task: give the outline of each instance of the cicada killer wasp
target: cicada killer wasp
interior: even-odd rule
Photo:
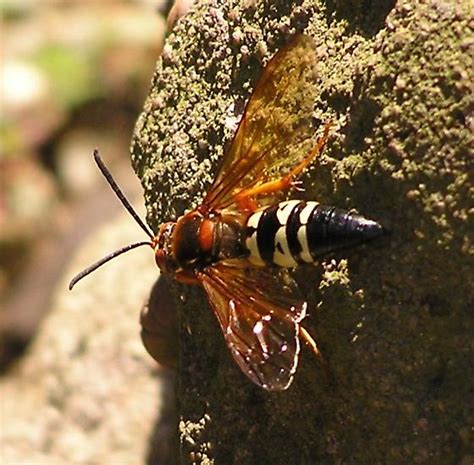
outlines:
[[[285,390],[291,385],[297,366],[301,340],[309,344],[315,353],[320,356],[316,343],[301,324],[307,313],[307,303],[287,270],[304,263],[313,263],[324,254],[380,236],[384,230],[380,224],[353,212],[304,200],[283,200],[288,191],[297,184],[298,177],[322,150],[328,137],[330,124],[325,125],[322,135],[315,141],[311,124],[316,88],[314,84],[316,56],[313,40],[305,35],[299,35],[271,59],[263,71],[247,104],[239,125],[215,178],[201,205],[173,221],[162,224],[157,234],[151,232],[134,211],[104,165],[96,150],[94,157],[101,171],[122,203],[149,237],[148,241],[129,245],[109,255],[77,275],[70,283],[70,289],[86,275],[112,258],[135,247],[148,245],[153,248],[157,265],[161,271],[182,282],[200,284],[204,289],[231,353],[239,367],[254,383],[268,390]]]

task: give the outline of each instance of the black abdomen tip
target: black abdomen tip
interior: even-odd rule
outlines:
[[[375,239],[376,238],[387,234],[389,232],[384,227],[377,222],[366,218],[360,215],[356,215],[348,214],[348,227],[347,227],[349,235],[359,236],[362,241]]]
[[[308,242],[312,255],[316,257],[340,249],[356,245],[364,242],[373,240],[386,234],[387,230],[377,222],[355,213],[333,207],[319,205],[314,211],[308,224]]]

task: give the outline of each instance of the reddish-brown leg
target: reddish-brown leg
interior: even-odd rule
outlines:
[[[190,274],[184,271],[178,271],[174,276],[176,280],[185,284],[192,285],[200,284],[199,280],[192,274]]]
[[[317,344],[315,340],[303,326],[300,326],[300,331],[299,336],[302,341],[313,351],[324,370],[327,378],[331,381],[334,379],[329,366],[327,362],[319,349]]]

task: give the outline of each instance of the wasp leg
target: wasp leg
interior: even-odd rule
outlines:
[[[312,336],[309,333],[303,326],[300,326],[300,336],[303,341],[309,346],[314,353],[323,363],[324,364],[326,363],[322,354],[318,347],[316,342]]]
[[[318,139],[316,145],[305,159],[304,159],[297,165],[286,175],[282,178],[264,183],[244,190],[235,195],[235,202],[244,207],[251,207],[255,203],[252,199],[258,195],[263,194],[268,194],[279,191],[288,189],[295,185],[296,179],[301,173],[313,160],[322,150],[328,138],[330,128],[332,123],[328,122],[325,126],[323,135]]]
[[[176,280],[182,283],[190,285],[194,285],[199,284],[199,281],[194,275],[189,273],[185,271],[177,271],[174,276]]]
[[[327,378],[331,383],[334,382],[334,378],[328,363],[324,357],[319,349],[317,344],[315,340],[303,326],[300,326],[300,332],[299,336],[309,347],[317,357],[319,362],[323,368]]]

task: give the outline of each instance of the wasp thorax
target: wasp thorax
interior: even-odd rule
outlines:
[[[155,260],[157,265],[162,272],[169,273],[173,273],[178,267],[172,249],[173,232],[176,225],[176,222],[168,222],[161,225],[155,240],[154,253],[155,251]]]

